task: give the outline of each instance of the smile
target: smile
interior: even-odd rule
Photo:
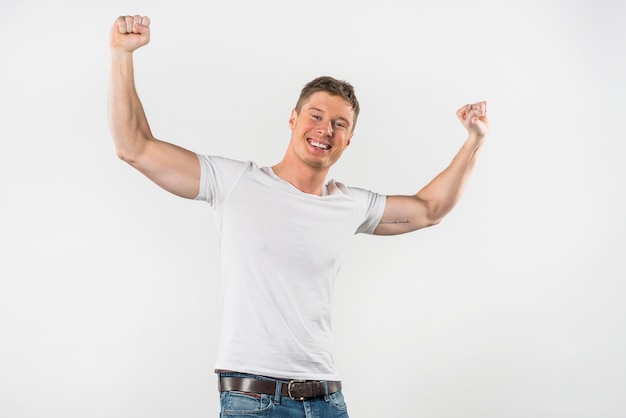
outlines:
[[[319,149],[326,150],[328,150],[332,148],[331,145],[322,143],[311,139],[309,139],[307,140],[310,145]]]

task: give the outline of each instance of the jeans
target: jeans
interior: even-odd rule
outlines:
[[[250,418],[257,417],[286,418],[349,418],[343,396],[340,391],[317,398],[301,401],[293,400],[288,397],[280,397],[281,386],[288,383],[286,382],[267,377],[231,372],[221,372],[219,377],[243,377],[273,381],[277,382],[277,396],[264,394],[250,394],[233,391],[229,392],[220,392],[220,403],[221,407],[220,418],[233,417],[246,417]]]

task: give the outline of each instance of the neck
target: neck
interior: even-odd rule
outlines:
[[[277,176],[291,184],[299,190],[305,193],[321,196],[322,190],[329,169],[316,168],[301,164],[297,165],[289,164],[284,158],[283,161],[273,166],[272,169]]]

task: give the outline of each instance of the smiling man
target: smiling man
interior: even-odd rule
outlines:
[[[485,102],[462,106],[456,116],[469,132],[466,141],[450,165],[415,195],[387,196],[326,179],[328,171],[350,145],[360,108],[351,84],[328,77],[317,78],[305,86],[289,119],[291,139],[282,160],[272,167],[259,167],[255,164],[217,156],[201,155],[155,138],[152,134],[134,85],[133,51],[149,42],[149,18],[140,16],[120,16],[109,33],[112,59],[109,105],[109,125],[118,156],[166,190],[182,197],[205,201],[214,209],[219,233],[221,266],[222,328],[216,368],[223,416],[314,417],[348,417],[340,380],[334,364],[331,325],[331,293],[344,251],[356,233],[389,235],[405,233],[436,224],[455,206],[469,177],[488,130]]]
[[[285,179],[302,191],[319,195],[329,169],[340,157],[349,144],[354,132],[354,126],[359,110],[359,106],[351,86],[344,82],[340,82],[330,77],[321,77],[314,80],[305,86],[289,120],[289,124],[292,134],[288,149],[282,161],[271,168],[280,177]]]

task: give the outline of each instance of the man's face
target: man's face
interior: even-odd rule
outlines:
[[[293,109],[289,122],[292,133],[290,146],[297,155],[301,161],[314,168],[327,169],[337,161],[349,144],[353,134],[354,112],[349,103],[341,97],[324,92],[315,92],[302,107],[299,113]]]

